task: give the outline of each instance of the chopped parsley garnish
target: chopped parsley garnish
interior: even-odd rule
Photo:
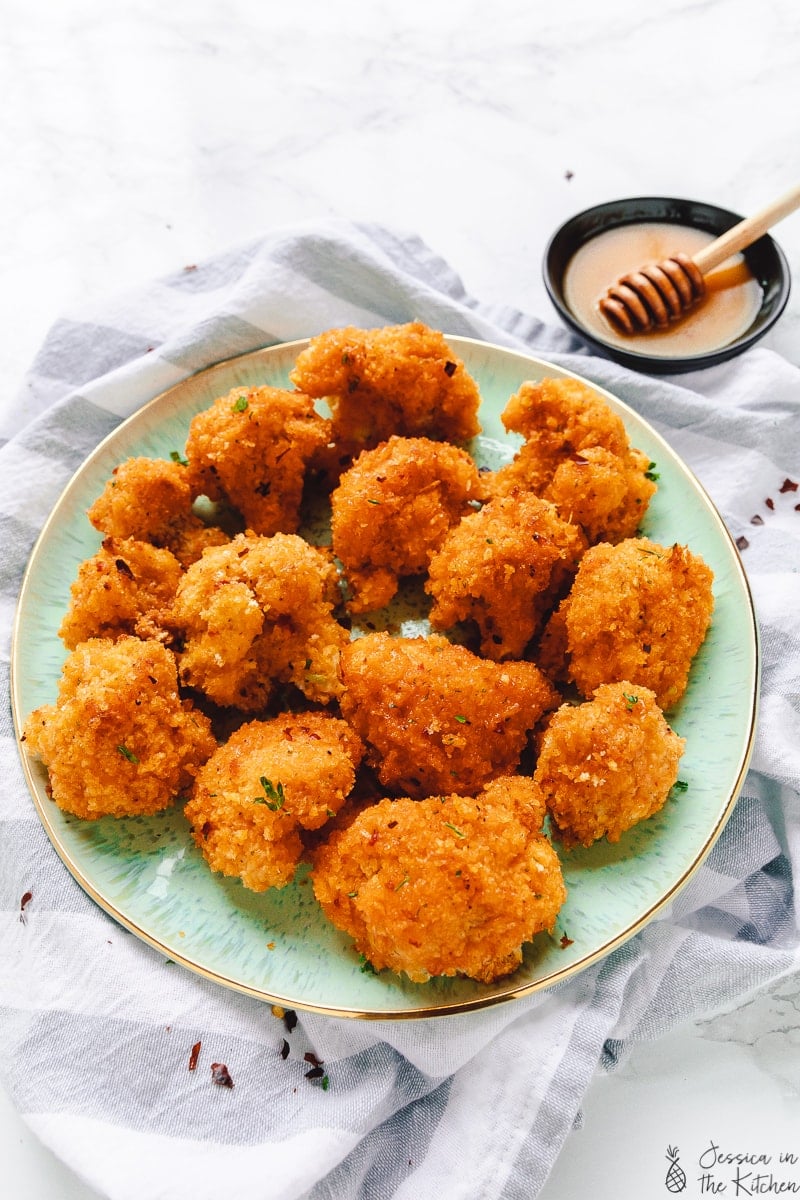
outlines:
[[[407,874],[394,888],[395,893],[401,889],[401,888],[409,882],[409,878]]]
[[[688,782],[684,780],[678,779],[673,786],[674,790],[681,792],[686,792],[689,786]]]
[[[123,744],[119,744],[117,747],[118,752],[128,761],[134,765],[138,764],[139,760],[137,756],[127,747]]]
[[[232,406],[234,412],[240,413],[246,410],[248,406],[248,400],[246,395],[240,395]]]
[[[653,482],[657,482],[660,478],[660,474],[655,469],[657,465],[654,461],[650,461],[647,471],[645,471],[645,477]]]
[[[359,955],[360,969],[362,973],[369,974],[378,974],[372,964],[363,953]]]
[[[623,693],[623,696],[626,702],[627,710],[632,710],[634,705],[638,704],[638,697],[634,694]]]
[[[468,724],[468,718],[461,714],[454,714],[454,719],[461,724]]]
[[[457,836],[461,838],[465,838],[466,834],[461,830],[454,825],[449,822],[445,821],[444,825],[453,831]]]
[[[179,464],[185,467],[188,466],[188,459],[182,457],[180,453],[176,450],[172,450],[170,453],[170,459],[174,462]]]
[[[253,799],[253,803],[264,804],[272,811],[278,811],[283,808],[286,799],[283,784],[279,782],[275,785],[265,776],[260,776],[260,782],[265,794],[264,797],[258,796]]]

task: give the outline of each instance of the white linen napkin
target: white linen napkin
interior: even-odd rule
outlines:
[[[517,311],[482,305],[467,295],[454,271],[416,238],[379,227],[333,222],[283,229],[128,294],[108,297],[60,320],[50,331],[15,402],[4,404],[0,426],[0,486],[2,634],[0,666],[7,695],[11,626],[22,573],[37,533],[65,483],[98,441],[143,402],[202,366],[274,342],[302,338],[341,324],[371,325],[420,319],[436,328],[534,352],[610,388],[662,433],[704,484],[734,536],[748,541],[743,554],[760,621],[763,661],[761,712],[752,764],[733,815],[708,858],[667,911],[609,957],[564,983],[513,1003],[446,1019],[372,1023],[302,1014],[291,1031],[266,1005],[184,971],[122,929],[85,895],[53,850],[33,808],[21,771],[8,702],[0,710],[0,914],[0,1069],[19,1110],[44,1142],[102,1195],[118,1200],[203,1200],[241,1193],[253,1200],[461,1197],[535,1197],[576,1119],[585,1090],[597,1065],[614,1063],[632,1039],[656,1037],[679,1021],[704,1014],[800,967],[800,938],[793,896],[800,869],[800,574],[800,493],[781,486],[800,479],[800,372],[772,353],[758,348],[729,364],[671,381],[640,376],[585,353],[573,335]],[[329,1089],[308,1086],[306,1050],[325,1060]],[[226,1063],[234,1088],[212,1085],[210,1063]],[[186,1069],[193,1045],[201,1042],[198,1071]]]

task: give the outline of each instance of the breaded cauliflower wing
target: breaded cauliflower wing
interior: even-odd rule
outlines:
[[[310,396],[274,387],[235,388],[192,418],[186,443],[186,454],[196,491],[218,501],[226,501],[241,514],[247,528],[258,534],[296,533],[300,522],[300,507],[310,462],[330,438],[329,422],[316,412]]]
[[[525,440],[512,462],[498,470],[489,484],[493,494],[504,496],[527,489],[555,504],[562,518],[583,528],[590,544],[601,540],[615,542],[637,533],[656,488],[648,456],[630,445],[623,422],[598,393],[577,379],[545,379],[537,383],[525,383],[511,399],[501,417],[507,431],[521,434]]]
[[[178,588],[171,618],[183,644],[178,663],[182,685],[201,691],[217,705],[253,712],[265,708],[277,683],[292,683],[310,700],[326,703],[340,693],[339,656],[350,635],[332,614],[339,595],[338,574],[328,554],[293,534],[274,534],[271,538],[242,533],[225,546],[208,549],[186,572]]]
[[[345,830],[333,834],[315,855],[312,877],[315,894],[330,922],[353,938],[355,947],[376,970],[386,968],[422,983],[433,977],[460,975],[488,983],[512,973],[522,961],[523,946],[543,931],[551,930],[567,895],[558,856],[534,822],[540,811],[523,797],[533,791],[531,780],[496,780],[474,798],[453,794],[422,799],[385,799],[361,812]]]
[[[411,437],[420,436],[457,443],[465,442],[481,431],[477,415],[480,402],[479,389],[462,361],[448,346],[442,334],[417,321],[406,324],[367,330],[351,327],[330,330],[312,339],[308,347],[299,354],[290,377],[295,386],[310,395],[326,401],[332,413],[334,455],[329,468],[333,478],[362,450],[375,447],[393,435]]]
[[[432,628],[447,631],[462,622],[475,621],[480,634],[482,655],[494,660],[520,657],[570,583],[588,543],[581,529],[561,519],[555,506],[529,492],[494,498],[481,509],[466,516],[451,529],[430,561],[425,589],[434,600],[429,616]]]
[[[59,808],[84,819],[112,816],[150,815],[169,806],[179,794],[189,788],[198,769],[217,747],[207,717],[179,695],[174,655],[159,642],[126,636],[117,640],[91,639],[78,645],[65,662],[55,705],[43,705],[28,716],[23,734],[29,750],[38,755],[48,770],[51,796]]]
[[[121,635],[158,636],[161,623],[171,607],[182,573],[181,565],[170,551],[135,539],[106,537],[98,551],[82,562],[70,591],[70,604],[57,632],[69,649],[91,638],[115,638]]]
[[[352,594],[347,607],[355,614],[383,607],[394,597],[400,577],[418,575],[425,571],[431,554],[440,546],[449,529],[483,496],[483,489],[477,465],[463,449],[426,438],[391,437],[375,449],[364,451],[342,476],[331,497],[332,513],[331,525],[333,550],[343,566]]]
[[[533,778],[561,839],[567,846],[577,843],[588,846],[602,837],[613,843],[638,822],[648,819],[662,808],[677,778],[685,741],[668,726],[652,690],[627,680],[598,687],[590,700],[578,705],[563,705],[551,717],[543,734]]]
[[[543,638],[541,662],[546,665],[566,654],[566,676],[587,699],[600,684],[626,679],[652,689],[661,708],[668,711],[680,700],[686,688],[692,662],[706,636],[714,610],[713,573],[700,556],[677,544],[667,548],[644,537],[613,545],[602,543],[590,548],[583,557],[570,592],[553,615]]]
[[[356,733],[340,718],[319,712],[281,715],[271,719],[244,724],[214,753],[199,772],[192,796],[184,808],[196,843],[212,870],[241,879],[245,887],[258,892],[290,883],[303,852],[300,829],[319,829],[340,810],[352,789],[364,748]]]
[[[171,551],[184,567],[195,561],[207,546],[223,544],[229,540],[228,535],[219,527],[206,522],[192,510],[196,494],[193,490],[191,477],[183,461],[138,456],[127,459],[115,468],[103,491],[90,507],[87,514],[91,523],[101,532],[116,538],[140,540]]]
[[[341,653],[343,690],[340,699],[342,713],[368,745],[368,759],[384,788],[417,797],[446,793],[454,787],[464,794],[475,793],[492,777],[514,773],[531,732],[545,712],[556,707],[561,699],[536,666],[526,662],[493,663],[436,634],[426,637],[393,637],[386,633],[372,633],[353,640]]]

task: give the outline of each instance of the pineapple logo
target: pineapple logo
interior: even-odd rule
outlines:
[[[668,1146],[666,1156],[670,1163],[665,1180],[665,1185],[668,1191],[674,1194],[682,1192],[686,1187],[687,1181],[685,1173],[679,1163],[678,1158],[679,1153],[677,1147]]]

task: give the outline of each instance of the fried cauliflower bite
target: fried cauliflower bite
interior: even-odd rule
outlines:
[[[480,399],[478,388],[462,361],[449,348],[442,334],[417,321],[406,324],[369,330],[350,327],[331,330],[312,339],[308,347],[299,354],[290,377],[294,385],[307,394],[326,401],[331,409],[336,465],[340,470],[363,449],[373,448],[394,434],[407,437],[422,436],[455,443],[463,443],[481,431],[477,416]]]
[[[140,457],[130,458],[115,468],[103,491],[86,513],[92,525],[102,533],[118,538],[140,540],[171,551],[182,565],[186,566],[199,557],[206,546],[222,544],[230,540],[221,528],[206,524],[193,510],[195,495],[187,467],[181,461]]]
[[[163,615],[169,611],[182,573],[181,565],[170,551],[137,540],[106,537],[97,553],[82,562],[70,591],[70,603],[58,631],[68,650],[91,638],[115,638],[121,635],[158,636]]]
[[[246,888],[258,892],[290,883],[303,852],[300,829],[319,829],[341,809],[354,785],[356,770],[365,749],[359,738],[342,719],[323,713],[283,714],[266,721],[255,720],[239,727],[201,768],[185,811],[196,843],[212,870],[239,878]]]
[[[484,494],[478,467],[465,451],[446,443],[438,443],[426,438],[406,438],[394,436],[376,448],[362,452],[356,461],[341,477],[331,497],[332,513],[331,527],[333,551],[342,563],[352,594],[347,606],[354,614],[383,607],[394,597],[400,577],[423,574],[431,554],[439,547],[451,526]]]
[[[676,779],[685,741],[668,726],[652,690],[625,680],[599,686],[590,700],[576,706],[564,705],[551,717],[543,736],[533,778],[561,839],[568,846],[577,843],[587,846],[605,836],[609,842],[617,842],[625,831],[661,810]]]
[[[258,534],[296,533],[300,522],[299,512],[309,461],[330,439],[329,423],[315,411],[313,399],[306,395],[274,387],[235,388],[192,419],[186,443],[186,454],[196,489],[214,500],[225,500],[242,514],[247,528]]]
[[[25,723],[24,737],[29,749],[41,759],[48,771],[50,793],[58,807],[83,819],[93,819],[108,815],[119,817],[152,814],[169,806],[179,794],[189,788],[198,769],[217,747],[207,717],[179,696],[175,658],[160,642],[125,636],[117,640],[91,639],[77,646],[65,662],[55,705],[45,705],[32,712]]]
[[[602,540],[615,542],[637,533],[656,487],[650,475],[650,458],[630,445],[623,422],[597,392],[580,381],[566,378],[527,383],[512,397],[501,417],[507,430],[521,434],[525,440],[513,461],[496,472],[491,482],[492,493],[503,496],[527,489],[555,504],[562,518],[583,527],[590,544]]]
[[[328,554],[293,534],[274,534],[271,538],[242,533],[225,546],[211,548],[186,571],[176,593],[171,619],[184,645],[178,659],[181,683],[203,693],[217,705],[253,712],[265,707],[277,683],[293,683],[309,700],[327,703],[340,692],[338,655],[350,636],[331,614],[339,595],[337,571]]]
[[[561,519],[554,505],[527,492],[511,497],[495,497],[479,511],[466,515],[447,535],[438,551],[431,557],[425,589],[434,600],[429,617],[433,629],[448,630],[460,622],[475,621],[481,637],[481,653],[492,660],[520,657],[547,615],[569,585],[587,545],[582,529]]]
[[[707,635],[714,607],[713,572],[701,558],[681,545],[665,547],[646,538],[627,539],[615,546],[603,543],[589,549],[582,559],[571,590],[555,612],[545,632],[541,661],[544,665],[565,655],[566,676],[587,699],[600,684],[624,680],[652,689],[662,710],[671,709],[685,693],[692,661]]]
[[[446,793],[454,787],[464,794],[476,793],[490,778],[515,772],[529,735],[545,712],[556,707],[560,698],[535,665],[525,662],[497,664],[484,659],[436,634],[426,637],[393,637],[384,632],[359,637],[344,648],[341,657],[343,691],[340,697],[341,712],[368,745],[367,759],[385,789],[418,797]]]
[[[487,983],[506,976],[520,966],[523,945],[545,930],[551,930],[567,895],[558,858],[545,836],[530,824],[536,810],[531,779],[496,780],[475,798],[455,794],[421,799],[385,799],[360,813],[346,829],[335,833],[315,854],[312,880],[315,894],[328,920],[354,939],[356,949],[378,970],[386,968],[423,983],[432,977],[461,975]]]

